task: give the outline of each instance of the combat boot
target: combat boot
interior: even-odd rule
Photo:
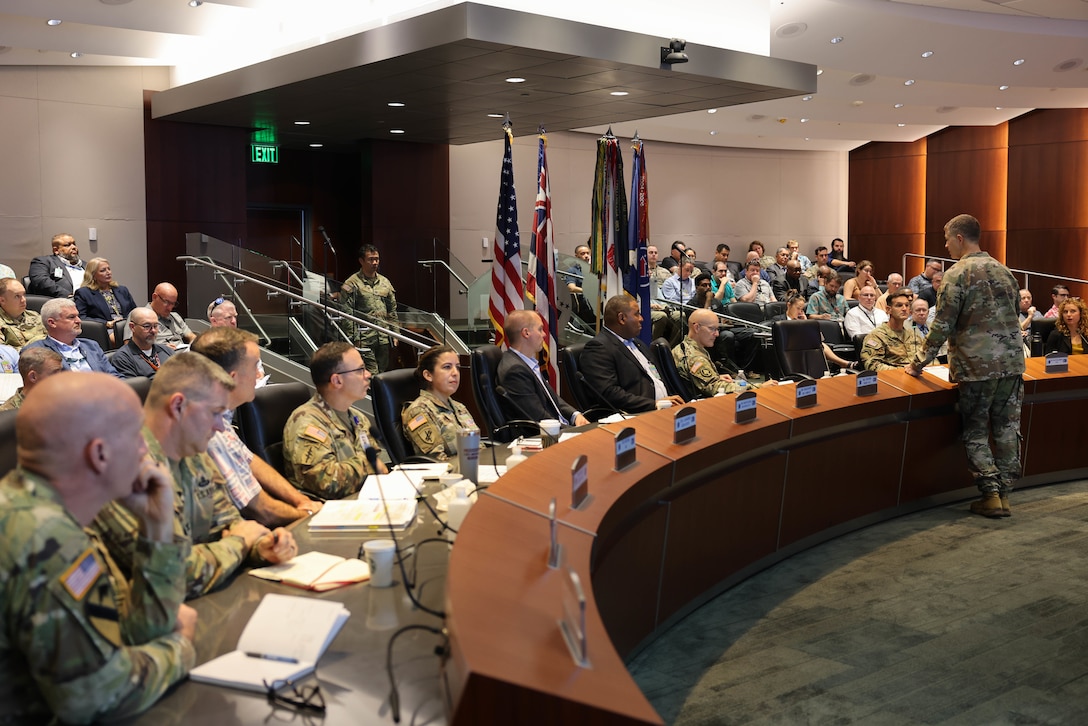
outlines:
[[[997,492],[985,492],[980,499],[971,503],[970,508],[971,512],[990,518],[998,518],[1006,516]]]
[[[1012,513],[1008,495],[1003,495],[999,497],[1003,512],[1003,517],[1010,517]]]

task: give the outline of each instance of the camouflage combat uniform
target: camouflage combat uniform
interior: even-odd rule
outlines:
[[[872,371],[894,370],[902,369],[915,360],[917,355],[923,350],[924,340],[917,330],[906,327],[898,332],[894,331],[888,323],[882,323],[865,337],[860,356],[864,369]]]
[[[311,399],[293,412],[284,428],[284,463],[286,478],[296,487],[328,499],[344,498],[360,490],[366,475],[374,473],[365,457],[365,449],[371,445],[380,453],[381,449],[371,434],[369,422],[363,413],[353,408],[343,414],[332,409],[316,392]]]
[[[182,596],[184,543],[152,543],[142,538],[135,544],[134,577],[131,588],[104,553],[64,508],[60,497],[45,479],[18,468],[0,482],[0,681],[0,723],[47,723],[51,713],[66,723],[88,723],[100,718],[129,716],[147,709],[174,683],[183,678],[196,659],[191,642],[173,631]]]
[[[0,405],[0,411],[9,411],[19,409],[23,403],[24,399],[24,390],[21,386],[11,397]]]
[[[949,345],[950,380],[959,383],[959,404],[969,468],[980,491],[1006,496],[1021,473],[1019,435],[1023,390],[1024,359],[1018,319],[1019,285],[1009,270],[984,252],[973,252],[965,255],[945,272],[944,280],[937,293],[937,310],[922,352],[915,357],[916,365],[921,366],[934,359],[946,339]],[[991,433],[995,444],[992,452],[988,443]]]
[[[448,405],[444,404],[431,391],[421,391],[421,395],[406,407],[401,416],[405,434],[412,443],[416,454],[432,457],[441,461],[450,460],[453,471],[457,472],[457,431],[462,428],[478,428],[466,407],[451,398]]]
[[[29,343],[46,338],[46,332],[39,313],[27,310],[17,319],[10,317],[4,310],[0,308],[0,343],[16,348],[20,348]]]
[[[341,303],[346,312],[362,319],[370,321],[387,328],[395,328],[398,321],[395,290],[389,279],[379,273],[373,278],[365,278],[360,271],[348,278],[341,288]],[[345,325],[345,331],[351,331],[356,346],[369,348],[371,352],[363,354],[365,362],[372,375],[389,369],[390,336],[363,325]]]
[[[207,454],[199,454],[176,461],[168,458],[151,432],[145,426],[143,434],[152,458],[168,467],[174,479],[175,537],[192,544],[185,561],[186,599],[202,596],[223,584],[250,557],[255,563],[260,561],[255,548],[248,548],[241,536],[222,537],[222,532],[242,519],[227,495],[221,473]],[[133,554],[138,536],[138,521],[128,510],[116,502],[112,502],[101,510],[90,527],[104,542],[121,571],[127,574],[133,567]]]
[[[722,380],[706,349],[690,337],[685,337],[680,344],[671,350],[679,375],[693,385],[697,397],[711,397],[719,393],[734,393],[738,387],[732,382]]]

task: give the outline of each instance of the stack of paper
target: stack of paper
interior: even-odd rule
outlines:
[[[386,531],[404,529],[414,521],[416,516],[416,501],[413,495],[413,499],[388,499],[384,501],[361,498],[357,500],[331,500],[326,502],[320,511],[309,519],[310,531]]]

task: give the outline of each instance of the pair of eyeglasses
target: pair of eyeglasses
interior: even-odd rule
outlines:
[[[148,332],[160,329],[160,323],[144,323],[136,326]]]
[[[334,371],[334,374],[340,375],[344,375],[352,373],[355,373],[367,370],[367,368],[365,365],[357,368],[341,371]]]
[[[326,704],[318,684],[308,685],[299,687],[292,681],[274,681],[270,684],[267,680],[262,680],[269,703],[280,704],[313,711],[322,712],[326,711]],[[290,689],[289,693],[280,693],[286,689]]]

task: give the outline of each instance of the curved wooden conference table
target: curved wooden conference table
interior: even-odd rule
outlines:
[[[657,410],[626,422],[636,430],[637,463],[621,472],[613,471],[614,425],[604,426],[534,455],[498,480],[470,511],[451,554],[446,595],[451,654],[446,669],[455,707],[452,724],[659,724],[663,722],[630,677],[623,661],[684,615],[737,582],[797,552],[848,531],[910,512],[974,495],[959,434],[955,386],[930,375],[915,379],[900,371],[880,372],[878,394],[856,398],[852,376],[818,380],[818,407],[794,409],[792,385],[759,389],[757,421],[735,425],[733,395],[696,402],[698,438],[684,445],[673,445],[673,413]],[[1069,373],[1046,375],[1042,359],[1028,359],[1022,420],[1024,477],[1018,487],[1048,484],[1087,476],[1079,427],[1088,393],[1088,356],[1069,356]],[[549,542],[548,503],[556,497],[565,562],[587,583],[589,668],[576,667],[556,625],[562,614],[562,573],[546,566]],[[582,453],[588,454],[590,500],[577,510],[570,509],[570,465]]]

